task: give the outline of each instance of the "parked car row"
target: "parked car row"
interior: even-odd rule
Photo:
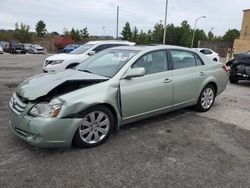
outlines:
[[[24,47],[27,51],[27,53],[38,54],[45,54],[46,52],[45,48],[44,48],[41,46],[37,44],[24,44]]]
[[[45,54],[46,52],[45,48],[37,44],[25,44],[14,42],[9,42],[11,43],[1,41],[0,46],[2,49],[2,51],[7,53],[14,54],[24,54],[28,53],[37,54]]]
[[[31,145],[39,147],[68,147],[73,144],[80,147],[92,147],[103,143],[108,139],[113,130],[117,130],[123,125],[153,116],[188,106],[196,106],[197,111],[206,112],[213,106],[215,99],[226,87],[228,80],[227,68],[222,63],[212,61],[199,52],[186,48],[174,46],[136,46],[132,43],[125,41],[91,41],[74,50],[69,54],[60,54],[47,58],[43,64],[44,71],[55,72],[33,76],[19,85],[13,94],[9,103],[10,111],[10,127],[14,134]]]

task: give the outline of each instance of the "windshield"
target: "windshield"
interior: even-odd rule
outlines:
[[[100,75],[111,78],[136,54],[140,51],[130,50],[113,49],[109,49],[101,52],[100,52],[94,56],[93,56],[82,63],[77,67],[77,70],[86,72],[94,74]]]
[[[88,50],[95,45],[93,44],[85,44],[76,49],[69,53],[72,54],[82,54]]]

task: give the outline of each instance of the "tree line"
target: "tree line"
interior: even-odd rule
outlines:
[[[126,22],[121,33],[121,38],[139,44],[162,44],[163,40],[164,28],[161,22],[155,24],[154,27],[146,32],[142,30],[139,31],[135,25],[132,29],[130,23]],[[30,26],[22,23],[21,24],[15,23],[15,29],[7,32],[0,31],[0,40],[9,41],[17,40],[24,43],[31,42],[34,35],[38,37],[44,37],[48,35],[59,35],[56,31],[49,34],[46,28],[46,25],[44,21],[40,20],[37,23],[35,27],[36,32],[30,32]],[[180,26],[176,26],[173,24],[168,24],[166,28],[166,44],[190,47],[192,39],[193,30],[189,24],[185,19]],[[202,40],[209,41],[223,41],[231,44],[232,45],[235,39],[239,37],[240,33],[237,29],[230,29],[222,36],[215,36],[212,31],[209,31],[207,35],[204,30],[200,29],[196,29],[194,43],[194,47],[198,47],[198,41]],[[82,29],[77,29],[73,28],[69,30],[66,28],[63,29],[63,35],[72,38],[75,42],[79,43],[83,43],[89,40],[91,37],[86,26]]]
[[[136,42],[138,44],[163,44],[164,27],[162,23],[157,23],[155,24],[153,29],[151,31],[151,29],[146,32],[142,30],[139,32],[137,27],[135,25],[132,29],[129,22],[126,22],[121,33],[122,37],[123,40],[127,40],[132,42]],[[189,47],[191,46],[193,30],[189,24],[185,19],[181,24],[180,26],[176,26],[173,24],[168,24],[166,27],[166,44],[171,45],[176,45],[180,46]],[[240,33],[237,29],[230,29],[222,36],[215,36],[212,31],[209,31],[207,35],[204,30],[200,29],[196,29],[195,34],[194,43],[194,47],[198,47],[198,41],[202,40],[205,41],[221,41],[229,43],[232,45],[235,39],[239,37]]]
[[[48,33],[47,29],[46,28],[46,23],[41,20],[36,23],[35,30],[37,32],[31,32],[30,30],[30,26],[23,23],[20,24],[16,23],[15,25],[15,29],[13,30],[4,30],[0,31],[0,41],[18,41],[23,43],[27,43],[32,42],[33,37],[41,37],[39,38],[45,37],[59,35],[59,33],[55,32]],[[88,32],[87,26],[82,29],[77,29],[71,28],[73,29],[69,30],[66,28],[63,29],[63,35],[69,37],[71,37],[75,42],[79,43],[83,43],[87,41],[90,36]]]

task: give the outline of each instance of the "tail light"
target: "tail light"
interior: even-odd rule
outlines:
[[[228,73],[230,71],[230,67],[228,67],[224,65],[221,67],[225,70],[224,71]]]

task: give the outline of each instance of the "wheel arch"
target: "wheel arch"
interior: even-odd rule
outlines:
[[[197,99],[198,102],[198,99],[202,91],[206,86],[210,84],[214,87],[215,91],[215,96],[217,96],[218,92],[218,85],[215,79],[211,77],[207,79],[206,79],[201,86],[201,87],[198,94]]]
[[[105,103],[96,103],[92,105],[90,105],[85,108],[77,113],[73,115],[71,115],[67,118],[77,117],[76,118],[80,117],[81,113],[91,108],[93,108],[97,106],[103,106],[109,109],[111,112],[113,114],[115,123],[114,130],[119,130],[120,120],[121,119],[118,109],[115,108],[112,104],[104,102]]]
[[[215,97],[217,94],[218,88],[216,83],[214,81],[210,81],[212,82],[207,83],[205,87],[210,84],[211,85],[214,87],[215,91]]]
[[[108,103],[96,103],[98,104],[94,104],[89,106],[83,110],[78,112],[79,113],[66,117],[69,118],[79,118],[81,113],[91,108],[93,108],[99,106],[103,106],[109,109],[113,115],[114,116],[114,120],[115,124],[113,128],[114,132],[115,131],[119,130],[120,120],[120,116],[115,107],[112,105]],[[75,127],[73,131],[73,133],[71,139],[71,145],[75,143],[73,143],[74,136],[78,128],[79,127]]]
[[[114,130],[119,130],[119,117],[117,111],[111,104],[107,103],[102,103],[98,104],[106,107],[112,112],[112,115],[113,113],[115,123]]]

